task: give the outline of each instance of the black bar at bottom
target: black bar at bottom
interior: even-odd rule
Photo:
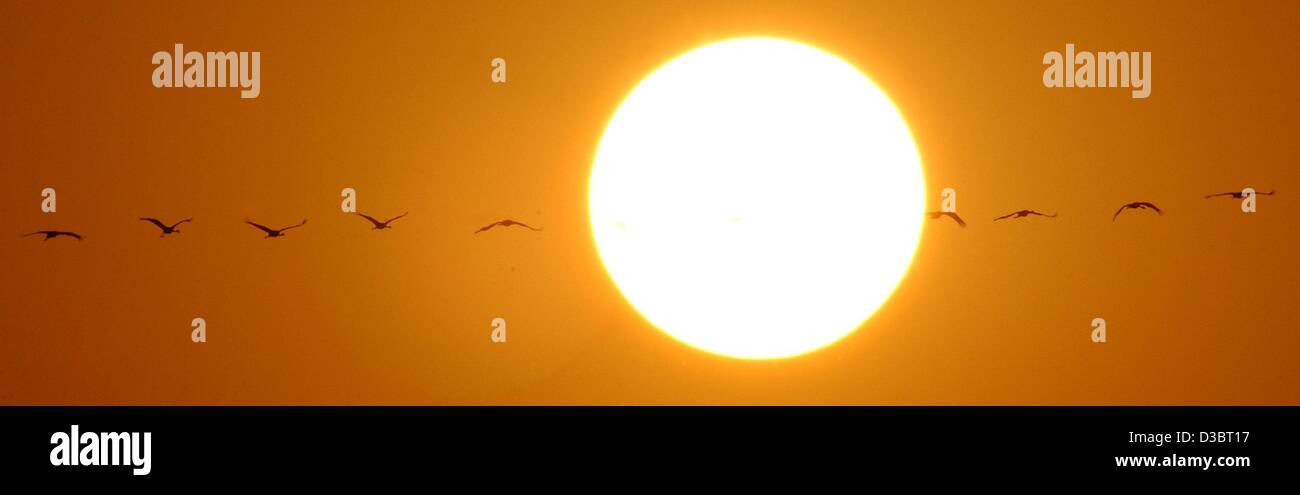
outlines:
[[[845,475],[939,474],[957,472],[1151,476],[1189,479],[1290,474],[1300,469],[1298,407],[890,407],[879,407],[537,408],[347,407],[0,407],[0,421],[5,439],[0,450],[0,473],[12,477],[76,478],[141,482],[162,478],[203,479],[275,478],[294,479],[303,476],[443,480],[489,475],[544,473],[550,480],[562,480],[592,469],[653,476],[689,473],[720,475],[738,468],[763,475],[798,476],[802,472]],[[148,474],[132,474],[145,469],[143,462],[119,460],[120,465],[83,465],[81,459],[99,463],[98,455],[85,452],[93,441],[100,455],[106,446],[149,432]],[[73,424],[78,430],[77,465],[71,465]],[[59,453],[60,432],[70,439]]]

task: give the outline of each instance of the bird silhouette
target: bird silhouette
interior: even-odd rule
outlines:
[[[1116,219],[1120,213],[1127,209],[1152,209],[1158,214],[1162,215],[1164,213],[1157,206],[1149,202],[1134,202],[1123,205],[1119,208],[1113,216],[1112,221]]]
[[[402,214],[384,221],[380,221],[368,215],[359,212],[355,214],[367,220],[373,224],[372,230],[379,230],[392,228],[388,224],[407,215],[410,212],[405,212]]]
[[[1011,213],[995,218],[994,221],[1010,218],[1020,218],[1032,215],[1041,216],[1048,218],[1053,218],[1057,217],[1057,214],[1050,214],[1052,215],[1045,214],[1032,210],[1021,210]]]
[[[283,236],[285,231],[302,226],[308,221],[305,219],[298,224],[278,229],[274,229],[258,224],[246,219],[245,222],[263,231],[267,234],[264,238],[274,238]]]
[[[1235,192],[1228,192],[1206,195],[1204,199],[1208,199],[1216,197],[1230,196],[1236,199],[1242,199],[1246,196],[1240,191]],[[1256,192],[1255,195],[1271,195],[1275,194],[1275,190],[1271,190],[1268,192]]]
[[[41,234],[45,236],[43,240],[46,241],[61,236],[73,237],[79,241],[83,239],[81,235],[73,232],[48,230],[44,230],[42,231],[38,231],[23,235],[25,237]]]
[[[503,220],[492,223],[479,229],[474,232],[476,234],[486,231],[494,227],[499,226],[507,227],[514,226],[521,226],[534,231],[541,231],[542,229],[533,227],[521,222],[508,219]]]
[[[191,222],[193,218],[187,218],[168,226],[158,219],[146,217],[142,217],[138,220],[150,222],[161,230],[160,238],[173,233],[179,233],[180,231],[177,227],[181,224]]]
[[[941,217],[946,216],[952,218],[959,226],[964,227],[966,226],[966,223],[960,218],[956,212],[934,211],[936,212],[927,212],[927,215],[932,219],[937,219]]]

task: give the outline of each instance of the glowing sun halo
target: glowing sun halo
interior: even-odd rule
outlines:
[[[804,44],[772,38],[741,38],[710,44],[677,57],[647,76],[619,106],[600,142],[590,180],[589,213],[596,245],[607,271],[630,304],[655,326],[690,346],[726,356],[757,359],[795,356],[826,346],[855,330],[881,306],[904,276],[920,238],[925,188],[919,155],[906,124],[886,95],[860,71],[837,57]]]

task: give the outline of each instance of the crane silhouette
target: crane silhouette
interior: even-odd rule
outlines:
[[[49,230],[44,230],[42,231],[38,231],[23,235],[23,237],[26,237],[40,234],[46,236],[41,240],[46,241],[61,236],[65,236],[77,239],[78,241],[83,240],[82,236],[73,232]]]
[[[384,221],[380,221],[368,215],[359,212],[355,214],[367,220],[373,224],[372,230],[382,230],[391,228],[389,224],[394,221],[407,215],[410,212],[405,212],[402,214]]]
[[[305,225],[307,222],[306,218],[298,224],[278,229],[272,229],[263,225],[258,224],[246,219],[245,222],[263,231],[267,234],[264,238],[275,238],[283,236],[285,231]]]
[[[521,222],[516,221],[509,219],[498,221],[478,229],[473,233],[477,234],[488,230],[498,226],[506,227],[515,226],[521,226],[534,231],[541,231],[542,229],[533,227]]]
[[[1134,202],[1123,205],[1119,208],[1113,216],[1112,221],[1115,221],[1119,214],[1128,209],[1133,209],[1137,210],[1144,209],[1149,209],[1154,210],[1157,214],[1161,215],[1163,214],[1162,210],[1152,203],[1148,202]]]
[[[994,221],[1010,218],[1020,218],[1032,215],[1040,216],[1048,218],[1053,218],[1057,217],[1057,214],[1050,214],[1052,215],[1045,214],[1032,210],[1021,210],[1011,213],[995,218]]]
[[[1229,196],[1236,199],[1242,199],[1245,197],[1244,192],[1238,191],[1236,192],[1228,192],[1206,195],[1205,198],[1206,199],[1217,197]],[[1275,190],[1271,190],[1268,192],[1256,192],[1255,195],[1271,195],[1275,194]]]
[[[930,219],[937,219],[946,216],[952,218],[959,226],[964,227],[966,226],[966,223],[960,218],[956,212],[934,211],[936,212],[926,212]]]
[[[187,218],[170,225],[170,226],[155,218],[142,217],[138,220],[150,222],[161,230],[160,238],[164,237],[167,235],[181,232],[177,227],[181,224],[191,222],[193,218]]]

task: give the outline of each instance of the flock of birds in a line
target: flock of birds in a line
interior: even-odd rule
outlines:
[[[286,231],[303,226],[307,223],[306,218],[297,224],[276,229],[245,219],[245,223],[263,232],[265,239],[278,238],[284,236]],[[138,220],[151,223],[160,230],[160,238],[172,234],[180,233],[179,226],[185,223],[192,222],[193,218],[186,218],[170,225],[156,218],[148,217],[142,217]],[[26,237],[40,235],[44,236],[43,240],[48,240],[59,237],[68,237],[81,241],[84,237],[77,232],[53,230],[41,230],[22,235]],[[371,230],[382,230],[392,228],[391,223],[406,216],[409,212],[382,221],[372,216],[357,212],[355,214],[368,221],[373,225]],[[510,219],[504,219],[484,226],[476,230],[473,234],[478,234],[498,226],[505,227],[517,226],[536,231],[543,230],[521,222]]]
[[[1152,202],[1141,201],[1124,204],[1115,212],[1112,218],[1113,223],[1120,214],[1129,209],[1136,210],[1149,209],[1162,216],[1164,211]],[[1041,216],[1047,218],[1056,218],[1058,214],[1047,214],[1027,209],[1013,212],[994,218],[993,221],[1021,218],[1031,216]],[[956,212],[948,211],[931,211],[926,214],[932,219],[938,219],[942,217],[949,217],[962,227],[968,225]],[[1245,196],[1245,192],[1229,192],[1206,195],[1205,199],[1220,197],[1230,197],[1242,200]],[[1271,190],[1267,192],[1257,192],[1256,195],[1273,195],[1277,191]]]
[[[306,218],[300,223],[276,229],[245,219],[245,223],[265,233],[266,239],[282,237],[286,231],[303,226],[307,223]],[[193,218],[187,218],[169,225],[156,218],[142,217],[138,220],[150,222],[160,230],[160,237],[178,233],[180,224],[192,222]],[[1149,209],[1162,216],[1163,212],[1155,203],[1143,201],[1124,204],[1113,214],[1112,221],[1116,220],[1120,214],[1129,209],[1136,210]],[[994,218],[994,221],[1022,218],[1030,216],[1039,216],[1047,218],[1056,218],[1058,214],[1047,214],[1027,209],[1013,212]],[[367,220],[373,225],[372,230],[391,229],[391,223],[406,216],[409,212],[382,221],[366,214],[357,212],[355,214]],[[484,226],[473,232],[478,234],[498,226],[505,227],[517,226],[536,231],[543,230],[511,219],[505,219]],[[83,236],[75,232],[52,230],[39,230],[23,236],[44,235],[43,241],[62,236],[83,240]],[[956,212],[944,211],[933,211],[926,214],[932,219],[947,217],[952,218],[960,227],[965,227],[966,223]],[[1225,192],[1205,196],[1206,199],[1218,197],[1244,198],[1245,192]],[[1255,193],[1259,195],[1274,195],[1276,190],[1265,192]]]

